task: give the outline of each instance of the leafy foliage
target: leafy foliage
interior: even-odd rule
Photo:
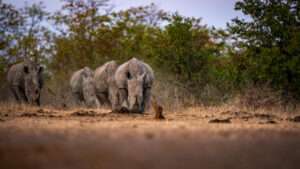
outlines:
[[[293,94],[299,95],[300,93],[299,87],[300,83],[300,72],[299,68],[300,60],[300,19],[300,2],[297,0],[263,0],[246,0],[236,3],[235,9],[240,10],[245,14],[251,17],[250,22],[239,18],[234,19],[232,24],[230,26],[231,33],[237,38],[239,47],[244,50],[243,54],[247,59],[248,64],[247,71],[249,78],[253,80],[256,83],[269,83],[274,87],[278,89],[284,89],[285,94],[289,91]]]
[[[19,31],[20,26],[23,22],[23,19],[17,9],[13,6],[5,3],[0,0],[0,76],[0,80],[2,80],[6,70],[6,66],[11,58],[10,55],[11,54],[15,52],[14,49],[16,46],[15,42],[16,40],[16,35]]]
[[[47,13],[42,3],[27,5],[20,10],[0,0],[0,56],[0,73],[4,74],[8,64],[14,63],[27,58],[41,62],[46,66],[46,70],[52,78],[52,83],[57,82],[57,88],[67,84],[67,79],[74,70],[87,66],[95,68],[110,60],[115,60],[122,63],[132,57],[136,57],[149,63],[155,70],[158,81],[164,82],[171,85],[168,90],[175,90],[169,93],[176,93],[178,88],[184,94],[193,96],[198,101],[223,101],[231,97],[234,92],[246,88],[251,84],[258,85],[267,84],[278,90],[284,91],[284,95],[300,96],[300,39],[299,0],[245,0],[236,2],[235,9],[241,11],[251,19],[234,18],[226,30],[218,29],[208,27],[201,22],[201,18],[187,17],[183,16],[178,13],[171,13],[161,10],[154,4],[117,11],[113,9],[109,0],[63,0],[61,9],[54,13]]]

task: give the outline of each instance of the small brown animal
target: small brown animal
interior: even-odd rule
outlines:
[[[160,120],[164,120],[165,118],[163,115],[163,107],[157,103],[157,102],[156,98],[152,97],[151,102],[152,102],[152,106],[155,113],[155,119]]]

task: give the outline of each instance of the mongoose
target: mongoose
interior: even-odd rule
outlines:
[[[155,113],[155,119],[162,120],[166,119],[165,118],[163,115],[163,107],[157,103],[157,102],[156,98],[152,97],[151,102],[152,102],[152,106]]]

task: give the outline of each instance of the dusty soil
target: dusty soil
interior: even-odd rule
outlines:
[[[10,105],[1,105],[0,110],[0,169],[77,169],[102,169],[116,168],[143,169],[170,168],[174,169],[191,168],[206,168],[210,169],[219,168],[237,169],[250,168],[257,169],[261,168],[266,169],[300,169],[300,114],[294,113],[281,113],[244,111],[231,108],[210,108],[198,107],[175,112],[168,112],[164,114],[166,120],[155,120],[153,112],[144,115],[132,114],[121,114],[111,113],[105,109],[92,110],[80,109],[59,110],[45,107],[41,108]]]

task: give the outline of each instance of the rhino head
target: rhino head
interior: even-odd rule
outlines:
[[[100,106],[99,100],[98,99],[96,95],[96,87],[95,82],[93,78],[93,76],[84,76],[83,79],[83,92],[84,98],[88,107],[99,108]]]
[[[25,92],[26,97],[29,103],[32,104],[38,104],[39,106],[39,101],[42,85],[41,79],[41,75],[43,71],[43,67],[39,65],[35,64],[25,64],[23,69],[24,73]]]
[[[144,84],[146,76],[146,73],[145,73],[141,75],[138,75],[136,78],[134,77],[128,80],[128,101],[129,111],[135,113],[143,113],[145,108],[144,91]]]

